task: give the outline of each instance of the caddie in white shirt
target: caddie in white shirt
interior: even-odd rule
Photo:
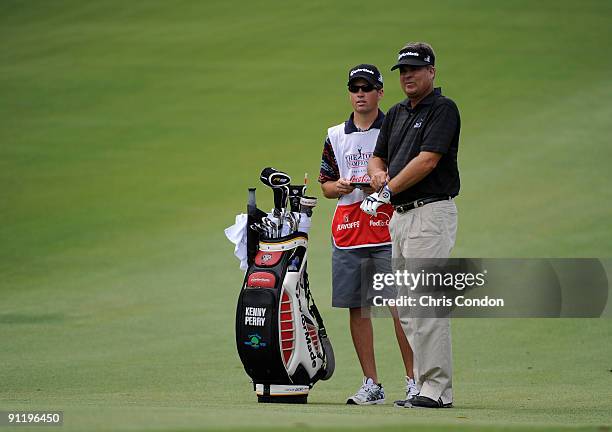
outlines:
[[[371,306],[374,298],[385,293],[372,289],[372,273],[391,273],[391,242],[388,226],[394,208],[389,204],[378,207],[377,216],[371,216],[361,211],[359,207],[368,194],[374,192],[369,186],[370,178],[367,173],[368,162],[374,150],[384,115],[379,109],[379,103],[383,96],[383,79],[378,69],[372,64],[360,64],[349,70],[348,83],[349,97],[353,110],[348,120],[328,129],[323,152],[319,181],[325,197],[338,200],[332,223],[332,303],[333,307],[348,308],[351,336],[364,376],[361,388],[347,400],[347,404],[368,405],[385,403],[385,395],[377,374],[373,344],[373,332],[371,320]],[[395,308],[391,308],[397,339],[406,371],[406,399],[416,393],[413,372],[413,353],[402,329]],[[387,291],[387,297],[394,297],[396,293]]]

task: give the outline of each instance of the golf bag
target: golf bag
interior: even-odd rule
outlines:
[[[301,222],[309,220],[316,199],[303,196],[306,185],[291,186],[285,178],[283,186],[265,183],[274,189],[282,189],[286,192],[275,196],[275,210],[270,216],[255,207],[254,188],[249,190],[247,248],[248,252],[248,266],[238,301],[236,315],[236,341],[238,353],[247,373],[251,377],[259,402],[306,403],[309,391],[318,380],[327,380],[332,376],[335,364],[332,346],[325,329],[323,321],[310,292],[307,270],[308,233],[299,230],[302,225],[295,222],[295,217]],[[298,216],[293,216],[293,222],[286,220],[287,230],[266,230],[262,221],[270,217],[282,226],[288,197],[292,211],[297,209]]]

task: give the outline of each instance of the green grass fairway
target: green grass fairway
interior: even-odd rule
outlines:
[[[342,402],[359,387],[361,376],[348,331],[346,310],[331,310],[329,228],[334,202],[320,200],[311,233],[310,262],[311,284],[335,347],[338,367],[332,381],[316,384],[306,406],[258,405],[234,347],[234,311],[242,276],[223,231],[245,207],[247,186],[257,186],[260,168],[272,165],[298,178],[307,170],[311,180],[310,191],[321,197],[316,181],[326,128],[344,120],[350,111],[344,85],[348,68],[363,61],[378,64],[386,80],[384,110],[402,98],[395,73],[388,72],[398,49],[409,40],[431,41],[438,55],[437,82],[461,109],[463,127],[460,148],[462,192],[457,201],[460,213],[456,257],[612,257],[612,79],[612,1],[453,1],[358,3],[353,2],[209,1],[1,1],[0,8],[0,410],[64,410],[64,431],[137,431],[258,430],[437,431],[610,430],[612,423],[612,321],[608,319],[458,319],[453,322],[455,409],[443,410],[398,410],[391,406],[347,407]],[[378,370],[390,401],[402,396],[403,372],[389,319],[375,321]],[[259,205],[271,208],[272,196],[259,186]]]

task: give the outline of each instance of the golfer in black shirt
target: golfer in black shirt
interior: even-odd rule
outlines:
[[[389,225],[392,242],[392,253],[395,271],[414,258],[448,258],[455,242],[457,223],[457,211],[453,198],[458,195],[460,186],[457,159],[460,125],[460,116],[455,103],[442,95],[440,88],[434,88],[435,68],[435,54],[429,43],[408,43],[399,51],[397,63],[391,70],[400,69],[400,85],[408,98],[390,109],[382,125],[375,150],[368,166],[372,188],[380,191],[367,197],[360,206],[364,212],[375,215],[379,206],[391,202],[396,209]],[[419,395],[405,401],[397,401],[397,406],[439,408],[452,406],[452,362],[450,320],[446,318],[420,318],[410,314],[408,308],[398,308],[403,329],[414,351],[414,369]]]

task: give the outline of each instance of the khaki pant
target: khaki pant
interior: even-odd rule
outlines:
[[[457,226],[457,210],[453,200],[446,200],[432,203],[401,214],[395,212],[389,224],[392,242],[393,271],[408,269],[409,258],[448,258],[455,242]],[[399,307],[398,310],[402,327],[414,352],[414,367],[415,379],[421,395],[437,401],[440,397],[444,404],[452,403],[452,358],[450,318],[417,318],[409,316],[408,309]],[[401,287],[397,296],[408,295],[407,287]]]

